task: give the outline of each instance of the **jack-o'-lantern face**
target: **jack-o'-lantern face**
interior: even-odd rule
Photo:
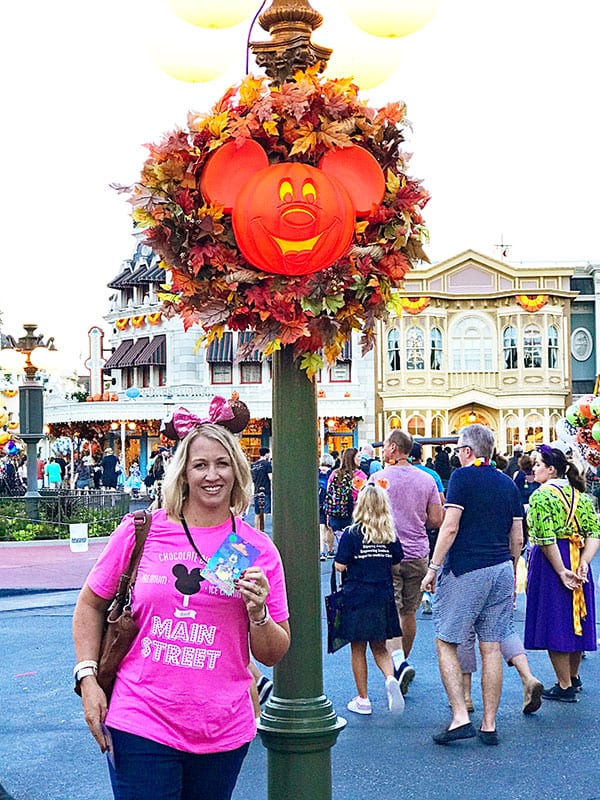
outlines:
[[[240,250],[247,261],[265,271],[290,275],[308,274],[323,269],[335,262],[347,249],[353,237],[355,212],[348,194],[337,180],[326,175],[314,167],[297,163],[284,163],[265,168],[254,175],[241,191],[232,214],[234,231]]]
[[[266,272],[293,276],[308,274],[327,268],[345,253],[352,241],[356,216],[367,216],[374,204],[380,203],[386,189],[383,171],[373,156],[361,147],[355,146],[329,152],[321,159],[318,168],[303,163],[287,162],[271,165],[264,149],[254,140],[246,140],[242,145],[229,141],[210,157],[202,175],[201,188],[205,200],[223,205],[226,212],[232,213],[233,228],[240,252],[249,263]]]

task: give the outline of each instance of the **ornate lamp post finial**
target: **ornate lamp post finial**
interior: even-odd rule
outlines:
[[[271,40],[263,42],[253,42],[250,46],[253,52],[258,66],[264,68],[266,73],[274,83],[279,84],[292,77],[294,72],[319,64],[319,71],[323,71],[332,52],[330,48],[321,47],[311,42],[311,33],[324,22],[322,15],[312,8],[308,0],[273,0],[272,4],[259,18],[260,26],[270,34]]]

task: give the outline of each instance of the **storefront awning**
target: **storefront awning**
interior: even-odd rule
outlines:
[[[207,362],[212,363],[223,363],[232,362],[233,358],[232,339],[232,332],[225,332],[221,338],[215,338],[209,346],[206,358]]]
[[[104,365],[103,369],[121,368],[123,360],[126,355],[132,348],[134,341],[130,339],[127,339],[120,343],[116,350],[112,354]]]
[[[347,361],[352,361],[352,344],[349,339],[343,346],[340,354],[337,360],[346,362]]]
[[[149,337],[142,337],[142,338],[135,340],[133,347],[127,352],[121,362],[121,367],[132,367],[138,364],[138,358],[144,349],[149,343]]]
[[[259,350],[251,350],[250,352],[246,352],[243,356],[238,356],[238,360],[243,363],[254,362],[261,362],[261,356]],[[252,340],[255,335],[253,331],[246,331],[238,333],[238,350],[248,344]]]
[[[139,354],[136,359],[136,366],[166,366],[166,338],[163,333],[154,337]]]

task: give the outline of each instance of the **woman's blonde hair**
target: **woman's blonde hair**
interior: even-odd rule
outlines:
[[[364,543],[389,544],[396,540],[396,530],[387,493],[382,487],[372,484],[365,484],[358,495],[353,514],[354,521],[362,525],[363,539]]]
[[[180,442],[166,470],[163,485],[163,506],[170,518],[174,520],[180,520],[183,506],[189,494],[189,488],[186,476],[186,471],[190,446],[199,437],[219,442],[227,452],[232,464],[234,475],[234,482],[230,499],[230,508],[235,515],[242,515],[248,507],[253,490],[253,484],[249,464],[237,438],[223,426],[208,423],[197,427]]]

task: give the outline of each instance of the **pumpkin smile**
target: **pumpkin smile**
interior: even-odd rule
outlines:
[[[283,255],[291,253],[309,250],[313,250],[319,239],[323,236],[323,232],[309,239],[301,240],[293,240],[283,239],[273,236],[272,239],[279,247]]]

